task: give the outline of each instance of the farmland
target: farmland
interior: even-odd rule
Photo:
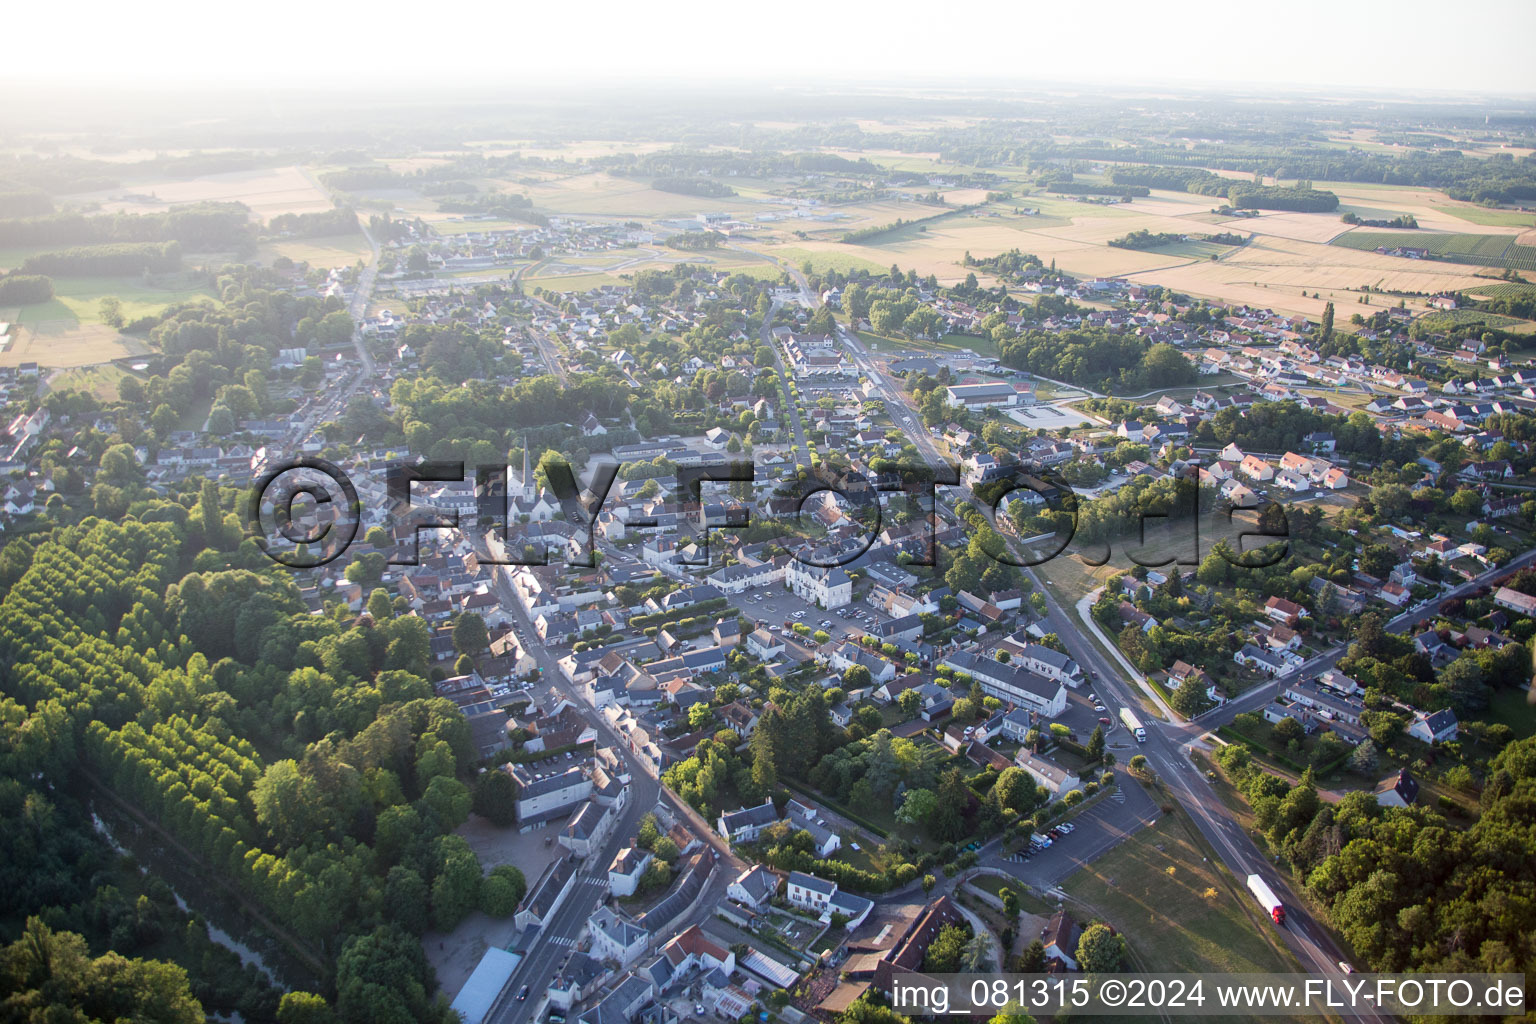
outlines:
[[[1447,233],[1404,231],[1370,231],[1352,230],[1332,240],[1333,245],[1374,252],[1378,247],[1423,248],[1439,260],[1460,264],[1511,268],[1519,270],[1536,270],[1536,247],[1515,244],[1515,235]]]

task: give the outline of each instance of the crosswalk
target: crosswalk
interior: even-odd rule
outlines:
[[[1124,804],[1126,801],[1126,796],[1123,789],[1118,788],[1110,794],[1109,800],[1118,804]]]
[[[609,884],[608,876],[605,873],[601,875],[584,876],[579,880],[584,884],[596,887],[607,888]]]
[[[577,943],[575,939],[566,937],[553,937],[546,940],[551,944],[560,947],[569,948],[574,947]]]

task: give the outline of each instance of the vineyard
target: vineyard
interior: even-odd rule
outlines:
[[[1472,288],[1467,290],[1472,295],[1489,298],[1523,298],[1536,296],[1536,284],[1512,282],[1501,282]]]
[[[1436,260],[1468,265],[1512,268],[1518,270],[1536,270],[1536,247],[1513,244],[1514,235],[1394,231],[1387,232],[1352,230],[1335,238],[1330,244],[1367,251],[1375,251],[1378,247],[1426,249]]]

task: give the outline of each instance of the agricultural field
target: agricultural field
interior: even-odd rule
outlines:
[[[1447,311],[1435,311],[1424,314],[1419,321],[1426,329],[1438,331],[1449,330],[1455,327],[1471,324],[1481,324],[1488,327],[1500,329],[1516,328],[1528,322],[1516,318],[1468,309],[1459,309]]]
[[[1528,228],[1536,226],[1536,215],[1525,212],[1468,205],[1446,207],[1444,211],[1451,215],[1475,224],[1486,226]]]
[[[647,180],[622,178],[604,173],[590,173],[531,184],[502,181],[491,183],[500,188],[526,193],[537,209],[555,213],[645,219],[692,216],[705,212],[747,213],[746,207],[755,205],[739,196],[719,198],[699,197],[659,191],[651,188]]]
[[[1498,234],[1447,233],[1412,231],[1378,231],[1355,229],[1334,239],[1332,245],[1368,251],[1381,247],[1406,247],[1426,249],[1439,260],[1464,264],[1495,267],[1509,267],[1519,270],[1536,270],[1536,247],[1516,244],[1514,235]]]
[[[97,203],[103,212],[149,213],[164,211],[174,205],[211,201],[241,202],[251,208],[253,216],[264,222],[279,214],[324,212],[333,208],[329,197],[302,168],[291,166],[214,174],[190,179],[164,178],[126,182],[115,188],[61,197],[67,203]]]
[[[83,324],[73,319],[50,319],[12,327],[15,341],[0,355],[0,366],[16,366],[23,362],[35,362],[46,368],[69,368],[91,366],[125,356],[143,354],[151,350],[139,339],[122,334],[102,324]]]
[[[1482,297],[1494,298],[1505,297],[1522,297],[1536,295],[1536,284],[1513,282],[1498,282],[1489,284],[1483,284],[1465,290],[1470,294]]]
[[[352,234],[309,238],[282,239],[264,243],[258,249],[258,258],[267,263],[275,256],[285,256],[297,262],[307,263],[312,267],[325,269],[351,265],[361,260],[366,262],[371,254],[365,236],[359,231]]]

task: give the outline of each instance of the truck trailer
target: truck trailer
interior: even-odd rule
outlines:
[[[1247,879],[1248,887],[1264,909],[1269,912],[1275,923],[1280,926],[1284,926],[1286,914],[1284,906],[1275,896],[1272,890],[1258,874],[1250,874]]]
[[[1146,734],[1142,725],[1132,711],[1127,706],[1120,709],[1119,716],[1122,723],[1127,730],[1132,733],[1138,742],[1145,742]]]

